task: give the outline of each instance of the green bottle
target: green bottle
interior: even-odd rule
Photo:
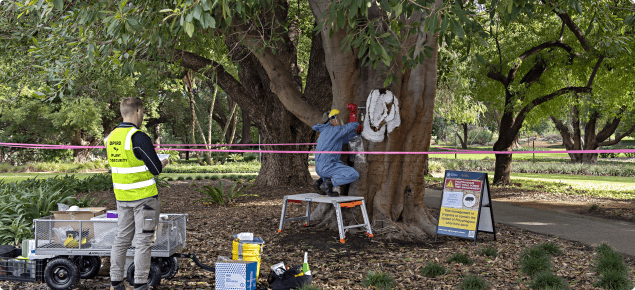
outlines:
[[[308,252],[305,252],[303,265],[302,266],[302,271],[304,274],[305,275],[311,275],[311,272],[308,263]]]

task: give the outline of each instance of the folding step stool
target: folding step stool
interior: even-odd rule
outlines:
[[[280,224],[278,232],[281,232],[284,228],[284,224],[292,221],[305,220],[305,226],[309,226],[310,222],[311,206],[311,202],[326,203],[331,203],[335,208],[339,232],[340,240],[341,243],[345,243],[345,235],[347,230],[351,228],[362,227],[366,228],[366,235],[373,237],[372,231],[366,210],[364,198],[360,196],[346,196],[330,197],[326,195],[320,195],[316,193],[303,193],[305,194],[289,195],[283,197],[283,204]],[[364,224],[344,226],[341,210],[342,207],[347,208],[352,208],[359,205],[364,219]],[[289,218],[285,218],[288,203],[301,203],[307,201],[306,212],[305,216]]]

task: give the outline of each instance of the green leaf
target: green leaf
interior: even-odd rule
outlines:
[[[185,31],[188,35],[190,37],[192,37],[195,27],[194,29],[194,24],[191,22],[186,22],[184,27]]]
[[[397,17],[401,14],[403,6],[402,3],[398,3],[394,8],[395,13],[395,17]]]
[[[53,4],[56,9],[63,10],[64,6],[63,0],[53,0]]]
[[[381,9],[387,12],[389,12],[391,11],[391,7],[389,1],[387,0],[379,0]]]
[[[216,28],[216,26],[215,19],[208,13],[209,14],[205,14],[205,22],[207,26],[212,28]]]
[[[476,58],[476,59],[480,64],[484,65],[486,64],[486,60],[478,53],[475,54]]]
[[[136,19],[132,17],[128,18],[127,17],[127,21],[130,26],[134,29],[137,30],[137,29],[141,29],[142,27]]]
[[[441,28],[440,32],[442,33],[445,32],[448,26],[448,17],[444,15],[442,18]]]
[[[341,12],[337,13],[337,25],[341,28],[343,29],[346,21],[345,15],[343,11],[339,11]]]
[[[575,1],[577,2],[574,2],[573,5],[575,10],[578,14],[582,14],[583,13],[582,8],[579,2]]]
[[[382,56],[382,60],[387,67],[390,66],[390,58],[387,53],[384,47],[382,46],[380,46],[381,56]]]
[[[192,13],[194,18],[198,20],[202,19],[201,18],[201,14],[202,10],[200,5],[196,5],[194,8]]]
[[[464,31],[462,26],[457,20],[453,19],[450,20],[450,25],[452,29],[453,32],[461,39],[465,38],[464,37]]]

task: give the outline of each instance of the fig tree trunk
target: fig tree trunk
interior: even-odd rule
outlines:
[[[360,178],[351,184],[348,194],[365,197],[368,212],[374,228],[392,228],[396,237],[411,237],[422,238],[429,237],[435,233],[437,220],[428,211],[424,204],[425,184],[424,176],[427,155],[366,155],[366,163],[357,163],[354,167],[360,174]],[[364,151],[427,151],[430,145],[433,119],[433,108],[436,91],[437,73],[437,35],[426,34],[421,36],[411,36],[410,43],[419,51],[424,43],[432,47],[431,57],[426,58],[423,63],[401,73],[403,64],[398,62],[391,64],[395,67],[397,81],[386,89],[390,90],[398,100],[401,125],[386,135],[384,141],[376,143],[364,140]],[[363,66],[357,57],[358,51],[352,50],[347,52],[339,49],[346,34],[343,30],[335,30],[332,36],[328,35],[330,27],[325,27],[321,32],[327,66],[331,79],[334,99],[332,108],[347,112],[346,103],[354,103],[362,107],[368,107],[367,99],[372,90],[382,89],[386,76],[380,68],[374,69],[368,66]],[[311,9],[318,20],[328,6],[328,1],[310,1]],[[316,209],[316,215],[326,218],[332,215],[324,207]],[[412,16],[413,22],[425,16],[420,13],[416,13]],[[391,110],[396,109],[393,102]],[[401,53],[407,53],[406,48]]]

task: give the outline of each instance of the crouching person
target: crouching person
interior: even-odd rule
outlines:
[[[359,173],[353,168],[344,164],[340,159],[340,154],[318,153],[315,155],[316,173],[321,177],[314,183],[314,187],[319,194],[331,196],[339,196],[341,188],[341,186],[354,182],[359,178]],[[320,133],[317,143],[316,151],[341,151],[343,144],[349,143],[349,139],[361,133],[361,128],[357,122],[352,122],[342,126],[342,122],[339,118],[339,111],[334,109],[330,111],[324,124],[317,124],[312,127],[313,130]]]

